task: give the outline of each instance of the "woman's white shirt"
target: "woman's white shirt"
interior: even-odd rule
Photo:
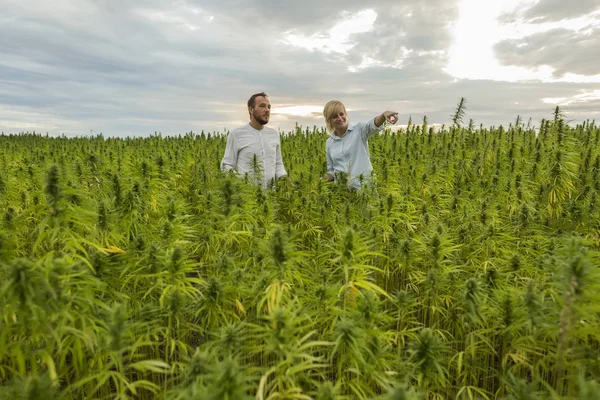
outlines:
[[[370,159],[368,143],[368,138],[383,129],[383,124],[379,127],[375,126],[374,118],[367,122],[361,122],[354,125],[349,125],[344,136],[340,137],[333,134],[326,140],[327,171],[337,179],[338,173],[342,172],[348,175],[349,185],[357,189],[361,188],[360,176],[363,175],[363,184],[370,180],[373,168]]]

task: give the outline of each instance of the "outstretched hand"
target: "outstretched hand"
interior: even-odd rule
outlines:
[[[398,120],[398,112],[392,111],[385,111],[382,115],[384,116],[386,121],[391,124],[395,124]]]
[[[395,111],[384,111],[384,112],[376,117],[374,121],[376,127],[380,127],[386,120],[389,124],[395,124],[398,120],[398,113]]]

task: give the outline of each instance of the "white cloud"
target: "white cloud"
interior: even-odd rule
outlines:
[[[524,23],[516,22],[508,24],[503,24],[499,25],[500,36],[502,40],[509,39],[518,39],[538,33],[546,32],[555,29],[560,28],[583,33],[588,33],[596,27],[600,27],[600,21],[598,18],[600,15],[600,11],[576,18],[566,19],[559,21],[540,23]]]
[[[203,23],[206,22],[210,23],[214,21],[215,16],[206,14],[206,12],[200,8],[188,8],[180,7],[177,8],[165,10],[149,8],[137,8],[132,10],[132,13],[141,17],[146,20],[157,23],[160,23],[183,27],[193,31],[197,30],[203,27]]]
[[[367,9],[359,12],[353,15],[349,15],[343,20],[335,25],[325,33],[320,32],[309,36],[295,33],[292,31],[285,33],[284,43],[312,51],[317,50],[328,54],[333,53],[345,54],[356,45],[350,41],[352,35],[371,31],[377,18],[377,13],[371,9]]]
[[[349,66],[347,71],[355,73],[359,72],[371,67],[377,66],[381,67],[400,68],[402,67],[402,59],[396,61],[392,63],[385,63],[381,61],[363,55],[361,64],[354,66]]]
[[[49,131],[53,131],[57,133],[86,134],[86,130],[80,130],[79,122],[58,117],[50,113],[37,111],[32,110],[26,107],[7,106],[0,104],[0,115],[3,115],[1,125],[2,129],[12,133],[37,131],[39,133],[43,133]]]
[[[297,116],[310,116],[318,113],[320,116],[324,108],[322,106],[306,105],[300,105],[298,106],[287,106],[277,107],[273,109],[272,114],[279,114]]]
[[[532,6],[538,0],[500,0],[492,2],[483,2],[479,0],[462,0],[459,14],[459,18],[454,27],[454,41],[449,53],[449,59],[444,71],[455,77],[463,79],[483,79],[512,82],[537,80],[548,83],[562,82],[577,83],[600,83],[600,75],[586,76],[570,73],[565,74],[560,78],[553,77],[554,69],[547,65],[541,65],[535,68],[501,65],[493,52],[493,46],[500,41],[510,39],[519,39],[538,33],[560,28],[581,32],[587,32],[600,25],[598,18],[600,11],[581,17],[552,22],[535,24],[528,24],[516,22],[508,24],[502,24],[497,20],[502,14],[512,11],[517,7]]]
[[[547,98],[541,98],[542,102],[549,104],[564,106],[576,103],[584,103],[596,100],[600,100],[600,90],[595,90],[593,91],[582,91],[584,92],[579,94],[571,97]]]

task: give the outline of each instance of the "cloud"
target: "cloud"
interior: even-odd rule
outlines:
[[[474,0],[462,0],[459,17],[454,29],[454,42],[450,50],[449,63],[444,69],[453,76],[464,79],[488,79],[512,82],[538,80],[549,83],[565,82],[580,83],[600,83],[600,70],[597,66],[597,57],[593,50],[600,45],[597,32],[600,28],[600,14],[590,14],[560,21],[536,23],[526,22],[517,16],[533,4],[530,0],[520,2],[487,4]],[[507,14],[505,10],[513,10]]]
[[[322,125],[321,107],[330,99],[341,99],[351,111],[352,121],[366,120],[386,109],[398,109],[403,120],[419,121],[425,113],[432,123],[445,123],[461,95],[469,99],[468,117],[489,125],[503,123],[521,113],[539,117],[551,111],[541,98],[571,98],[587,86],[571,83],[549,85],[542,82],[515,83],[462,80],[442,70],[448,63],[461,1],[431,0],[422,3],[399,0],[358,1],[350,0],[283,2],[272,0],[176,0],[168,3],[158,0],[84,0],[26,1],[5,0],[0,11],[0,123],[0,131],[34,130],[56,134],[89,134],[91,129],[109,135],[147,135],[156,131],[175,134],[190,131],[230,129],[247,122],[246,99],[253,93],[265,90],[270,96],[274,111],[270,125],[287,131],[297,124]],[[510,64],[525,67],[522,54],[512,55],[522,39],[538,32],[531,30],[525,35],[503,38],[516,43],[500,43],[498,48]],[[564,64],[567,73],[593,74],[597,59],[585,59],[583,48],[595,42],[582,42],[578,70]],[[304,47],[286,40],[290,34],[305,41]],[[574,39],[565,32],[557,34],[556,40]],[[566,106],[575,110],[585,103],[573,103]],[[559,70],[562,63],[548,64]]]
[[[276,115],[280,114],[290,116],[305,116],[303,117],[311,116],[315,116],[322,117],[323,106],[309,105],[289,106],[281,105],[273,109],[272,115]]]
[[[500,18],[506,28],[504,37],[493,46],[495,54],[503,65],[519,66],[529,68],[544,66],[552,73],[552,80],[579,75],[579,79],[571,80],[582,80],[581,77],[588,76],[590,82],[600,82],[600,3],[596,0],[582,0],[571,3],[566,7],[562,1],[550,0],[541,0],[532,4],[516,8],[513,12],[502,15]]]
[[[592,12],[600,10],[600,5],[597,0],[579,0],[570,2],[567,4],[562,0],[540,0],[527,7],[523,8],[502,17],[506,20],[513,20],[519,18],[531,22],[538,23],[552,21],[558,21],[566,19],[579,17],[585,15],[591,14]]]
[[[570,97],[546,98],[541,98],[544,103],[560,105],[562,106],[566,105],[582,103],[586,103],[593,102],[600,99],[600,90],[587,91],[585,90],[578,94]]]
[[[320,32],[307,36],[291,31],[285,35],[283,42],[284,43],[306,49],[310,51],[317,50],[321,51],[327,54],[332,53],[346,54],[354,45],[350,40],[353,35],[371,31],[377,15],[373,10],[368,9],[359,12],[353,15],[345,16],[341,21],[337,23],[326,32]]]

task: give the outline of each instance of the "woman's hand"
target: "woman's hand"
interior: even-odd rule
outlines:
[[[381,115],[383,115],[386,121],[391,124],[395,124],[397,122],[398,118],[398,113],[394,111],[386,111]]]
[[[376,117],[375,120],[375,127],[379,127],[386,121],[391,124],[395,124],[397,122],[398,118],[398,113],[395,111],[386,111]]]

